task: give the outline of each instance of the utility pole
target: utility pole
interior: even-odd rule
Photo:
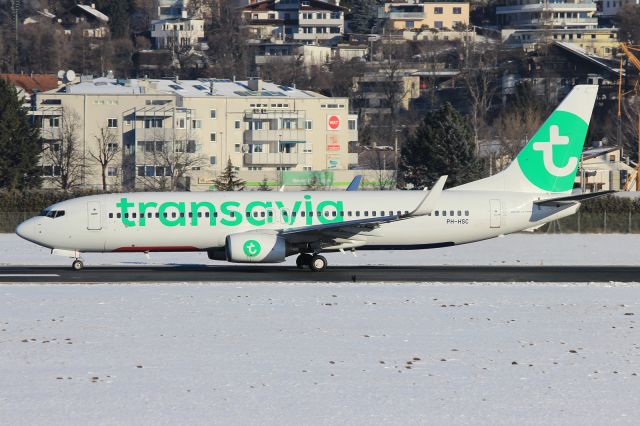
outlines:
[[[19,15],[21,3],[21,0],[12,0],[12,10],[14,19],[15,29],[14,28],[15,34],[15,52],[14,69],[14,73],[18,73],[19,49]]]

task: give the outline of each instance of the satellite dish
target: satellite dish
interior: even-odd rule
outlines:
[[[65,75],[65,71],[63,70],[59,70],[57,74],[58,81],[59,80],[63,80]]]
[[[76,76],[75,72],[72,70],[67,70],[64,76],[65,81],[68,82],[72,82],[75,80]]]

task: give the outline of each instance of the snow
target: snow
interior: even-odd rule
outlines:
[[[255,283],[51,284],[0,284],[0,423],[15,425],[211,425],[337,425],[489,424],[634,425],[640,417],[640,335],[637,330],[640,311],[640,283],[399,283]],[[424,252],[360,252],[358,256],[333,254],[330,262],[346,264],[635,264],[640,239],[631,235],[516,235],[476,244]],[[70,263],[12,235],[0,235],[0,263],[25,265]],[[86,255],[86,264],[175,263],[210,263],[204,254],[154,254],[150,262],[142,255]]]
[[[548,265],[637,265],[640,251],[640,238],[632,234],[513,234],[504,237],[465,245],[438,249],[407,251],[356,251],[356,258],[350,253],[334,253],[326,255],[330,265]],[[86,266],[97,265],[127,265],[200,264],[211,265],[227,263],[208,260],[206,253],[195,253],[150,253],[150,260],[143,253],[92,253],[82,254]],[[46,249],[24,240],[14,234],[0,234],[0,265],[70,265],[69,258],[54,256]],[[295,257],[290,257],[286,264],[291,265],[295,264]]]
[[[640,414],[640,336],[636,328],[639,312],[638,285],[388,284],[229,284],[27,285],[0,285],[0,418],[5,425],[120,424],[142,425],[355,424],[636,424]]]

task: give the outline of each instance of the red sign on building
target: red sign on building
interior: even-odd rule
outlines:
[[[339,130],[340,128],[340,120],[339,116],[335,115],[330,115],[327,122],[329,131],[330,130]]]

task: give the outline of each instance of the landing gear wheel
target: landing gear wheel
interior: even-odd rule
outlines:
[[[299,269],[302,269],[310,264],[312,257],[312,255],[304,253],[301,253],[296,259],[296,264]]]
[[[77,271],[78,271],[84,268],[82,267],[84,266],[82,261],[78,259],[76,259],[72,264],[72,268]]]
[[[325,270],[328,264],[326,258],[320,255],[314,255],[311,259],[310,263],[309,264],[311,270],[315,272],[321,272]]]

